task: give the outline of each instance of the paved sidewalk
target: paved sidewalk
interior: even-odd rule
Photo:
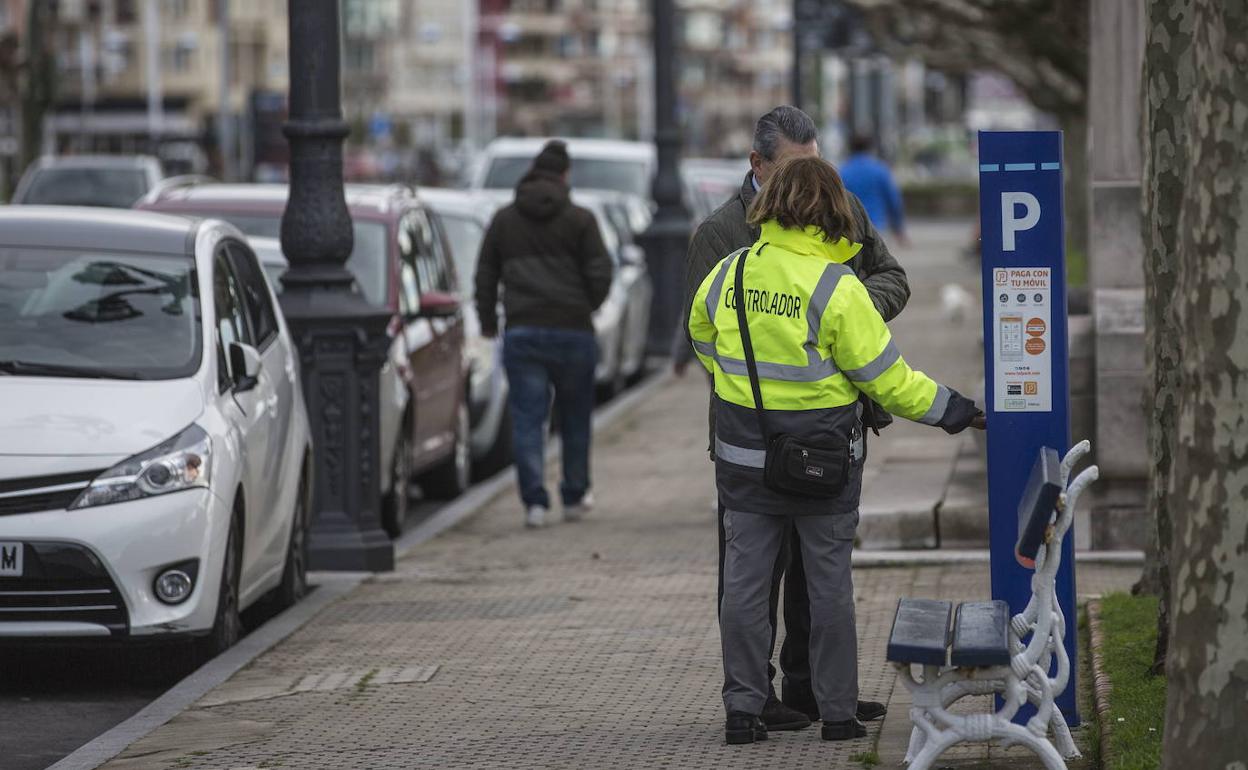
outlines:
[[[710,468],[701,458],[704,386],[690,378],[668,387],[598,442],[595,463],[600,509],[585,521],[526,533],[516,503],[506,495],[477,517],[416,550],[394,573],[373,578],[171,722],[125,752],[109,768],[336,768],[861,767],[852,756],[872,749],[875,737],[849,744],[824,744],[815,729],[778,735],[765,744],[733,748],[722,745],[719,644],[714,610],[715,551]],[[986,594],[986,564],[859,568],[856,577],[863,696],[894,700],[893,674],[882,658],[894,604],[899,594],[973,598]],[[1090,593],[1128,585],[1138,571],[1132,567],[1083,567],[1080,587]],[[894,706],[891,722],[906,721],[904,709]]]
[[[862,696],[891,702],[892,712],[865,740],[838,744],[821,742],[817,728],[775,735],[766,743],[734,748],[723,745],[719,638],[715,612],[716,556],[712,471],[705,455],[706,385],[701,377],[674,381],[595,439],[594,473],[599,509],[582,523],[559,523],[536,533],[522,529],[519,503],[510,493],[492,502],[481,513],[409,554],[392,573],[373,577],[183,713],[105,766],[109,768],[859,768],[878,741],[883,767],[895,767],[909,730],[903,692],[882,656],[896,600],[902,594],[967,599],[987,596],[989,567],[983,562],[856,568],[855,575]],[[1080,590],[1086,594],[1127,587],[1139,573],[1136,567],[1080,565]],[[908,455],[918,471],[928,471],[906,428],[890,450],[890,435],[872,444],[872,464]],[[907,355],[940,373],[939,351],[907,351]],[[982,767],[991,755],[979,749],[957,755]],[[928,428],[933,437],[957,443]]]

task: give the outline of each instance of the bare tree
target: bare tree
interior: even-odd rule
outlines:
[[[1147,224],[1152,376],[1158,392],[1154,415],[1167,423],[1155,427],[1154,451],[1173,466],[1154,480],[1152,503],[1172,519],[1170,627],[1164,765],[1169,768],[1189,767],[1196,756],[1202,768],[1242,768],[1248,753],[1248,733],[1241,724],[1248,695],[1248,420],[1248,235],[1244,223],[1248,209],[1248,18],[1241,4],[1212,0],[1149,0],[1146,58]],[[1155,433],[1167,430],[1174,438],[1173,445]]]
[[[1036,108],[1054,115],[1065,132],[1066,216],[1071,246],[1086,251],[1088,223],[1087,117],[1088,45],[1090,13],[1088,0],[848,0],[863,11],[868,26],[878,44],[893,56],[918,58],[934,68],[955,74],[987,69],[1007,76]]]

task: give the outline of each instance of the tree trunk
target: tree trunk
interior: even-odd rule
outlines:
[[[1063,170],[1065,181],[1065,215],[1068,250],[1077,251],[1087,259],[1089,230],[1090,180],[1088,152],[1088,118],[1086,108],[1081,111],[1059,115],[1059,123],[1064,135]]]
[[[1152,2],[1152,40],[1167,49],[1184,109],[1181,115],[1188,146],[1177,235],[1177,290],[1174,295],[1182,349],[1180,361],[1181,385],[1177,394],[1177,442],[1173,468],[1172,623],[1167,671],[1168,685],[1163,758],[1166,768],[1189,768],[1197,757],[1201,768],[1242,769],[1248,754],[1248,732],[1242,723],[1248,698],[1248,469],[1248,146],[1248,14],[1242,4],[1213,0],[1191,0],[1187,3]],[[1190,48],[1181,39],[1190,34]]]
[[[1159,595],[1158,634],[1153,667],[1155,673],[1163,670],[1169,638],[1170,554],[1173,508],[1172,475],[1177,433],[1177,403],[1180,380],[1180,338],[1175,311],[1179,218],[1183,199],[1189,137],[1185,120],[1185,86],[1180,84],[1180,66],[1185,67],[1183,79],[1190,84],[1191,0],[1149,0],[1143,78],[1144,215],[1142,219],[1146,297],[1146,362],[1153,393],[1148,432],[1150,463],[1147,503],[1154,526],[1150,556],[1140,588]]]

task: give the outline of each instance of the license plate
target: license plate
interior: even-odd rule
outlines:
[[[0,542],[0,577],[21,577],[23,573],[23,547],[22,543]]]

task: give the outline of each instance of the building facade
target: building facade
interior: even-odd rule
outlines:
[[[246,177],[254,164],[253,107],[257,95],[286,93],[288,79],[286,0],[61,0],[53,36],[59,72],[56,107],[47,124],[47,148],[57,151],[100,152],[156,152],[176,171],[210,171],[228,177]]]

